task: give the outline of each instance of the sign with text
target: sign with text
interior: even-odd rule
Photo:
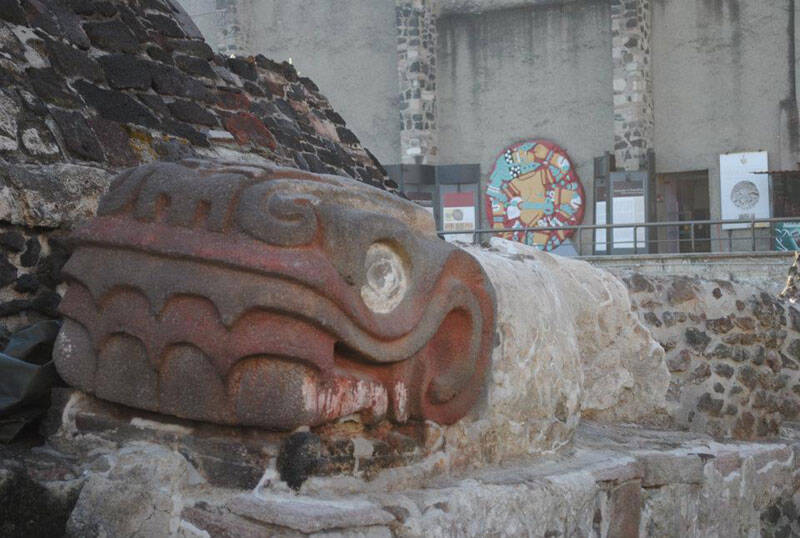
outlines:
[[[753,173],[768,170],[768,155],[766,151],[754,152],[735,153],[720,155],[720,172],[721,216],[723,220],[735,220],[770,217],[770,207],[768,175]],[[738,224],[723,224],[722,229],[734,229],[750,227],[745,223]]]
[[[444,193],[442,198],[443,206],[442,211],[443,229],[445,232],[452,231],[463,231],[474,230],[476,226],[475,196],[473,192],[456,192],[454,193]],[[450,241],[472,242],[474,238],[474,234],[445,234],[444,239]]]

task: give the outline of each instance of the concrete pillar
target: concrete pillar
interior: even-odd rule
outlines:
[[[654,142],[654,117],[652,71],[650,50],[652,19],[651,5],[650,0],[611,0],[614,115],[615,156],[617,168],[631,171],[648,169],[647,155]]]
[[[401,163],[434,164],[437,153],[436,130],[436,48],[437,40],[435,0],[396,0],[396,16],[401,132]]]

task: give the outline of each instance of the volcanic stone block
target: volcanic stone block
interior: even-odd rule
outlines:
[[[120,21],[116,20],[100,22],[91,21],[83,24],[83,28],[86,33],[93,44],[102,49],[114,52],[118,52],[133,53],[138,52],[140,46],[139,42],[127,25]]]
[[[326,423],[357,412],[368,424],[386,417],[399,424],[414,419],[450,424],[468,412],[483,390],[493,342],[495,312],[493,288],[477,261],[469,254],[437,238],[429,215],[416,205],[351,180],[271,167],[220,165],[205,160],[148,165],[122,173],[102,200],[96,217],[73,235],[77,249],[63,271],[70,285],[61,308],[67,320],[55,351],[56,365],[69,382],[106,399],[135,407],[211,422],[259,426],[281,430]]]
[[[66,76],[83,78],[95,81],[102,80],[103,73],[98,64],[94,60],[90,58],[87,52],[58,41],[50,40],[46,40],[46,47],[50,55],[51,61],[59,72]]]
[[[691,279],[683,277],[684,278],[676,278],[667,292],[667,297],[671,305],[678,305],[696,298],[696,293]]]
[[[77,107],[81,103],[64,83],[64,78],[56,73],[54,69],[50,68],[28,68],[26,73],[37,95],[45,101],[60,106],[71,108]]]
[[[169,51],[165,50],[160,47],[153,45],[147,47],[147,54],[153,59],[166,64],[172,64],[174,63],[172,55]]]
[[[240,76],[246,79],[253,80],[257,80],[258,76],[256,69],[255,64],[243,58],[237,57],[227,59],[227,64],[231,71]]]
[[[218,121],[215,115],[211,113],[206,109],[191,101],[183,100],[177,100],[167,106],[176,119],[190,123],[195,123],[214,127],[218,125]]]
[[[192,145],[205,147],[210,146],[206,135],[189,125],[180,121],[164,120],[161,124],[161,128],[166,132],[176,136],[184,138],[189,141]]]
[[[123,89],[135,89],[146,90],[151,87],[150,63],[127,54],[111,54],[101,57],[99,60],[105,73],[107,81],[112,88]]]
[[[108,120],[98,117],[94,117],[89,120],[89,124],[98,137],[110,164],[120,167],[127,167],[136,165],[139,162],[137,156],[131,148],[129,135],[118,122]]]
[[[250,110],[251,102],[248,96],[237,88],[226,88],[224,89],[220,89],[217,96],[218,100],[218,105],[222,108],[230,110]],[[262,114],[260,109],[253,108],[252,112],[263,116],[267,116],[267,112]]]
[[[39,289],[40,283],[38,279],[35,275],[29,274],[19,276],[14,287],[15,291],[22,293],[34,293]]]
[[[75,85],[89,106],[93,106],[103,118],[116,121],[141,125],[148,127],[157,128],[159,123],[149,110],[125,93],[102,89],[83,81],[78,81]]]
[[[120,12],[120,17],[125,24],[129,27],[132,32],[140,42],[150,41],[150,35],[139,17],[140,13],[135,13],[131,6],[123,4],[117,5]],[[160,40],[161,36],[155,38]]]
[[[359,142],[356,136],[349,129],[339,126],[336,130],[339,137],[342,143],[347,144],[358,144]]]
[[[733,323],[729,317],[725,317],[706,321],[706,327],[715,333],[720,334],[724,334],[730,331],[734,327]]]
[[[0,287],[3,287],[13,282],[17,279],[17,268],[10,262],[4,257],[0,257]]]
[[[176,65],[182,70],[187,73],[200,76],[206,77],[211,79],[215,79],[219,78],[216,72],[212,68],[209,62],[205,59],[181,54],[177,54],[174,58]]]
[[[749,389],[753,389],[756,385],[757,381],[757,375],[756,370],[749,366],[744,366],[739,369],[737,376],[737,380]]]
[[[107,18],[113,17],[117,12],[117,8],[110,1],[84,0],[74,0],[70,3],[76,14],[83,15],[100,15]]]
[[[160,14],[147,14],[147,19],[156,31],[165,36],[172,37],[184,37],[185,35],[183,31],[174,19]]]
[[[41,250],[41,246],[38,240],[34,237],[27,239],[25,246],[25,251],[20,258],[21,265],[24,267],[32,267],[39,261],[39,257]]]
[[[82,115],[78,112],[65,111],[53,109],[51,113],[57,124],[60,130],[68,151],[78,158],[95,161],[102,161],[104,157],[102,149],[95,135]]]
[[[718,375],[725,378],[730,378],[733,376],[734,370],[731,366],[723,363],[719,363],[714,366],[714,372]]]
[[[23,250],[25,246],[25,238],[21,233],[14,231],[11,231],[0,234],[0,246],[1,246],[13,252],[19,252]]]
[[[25,24],[26,22],[25,14],[19,4],[18,0],[0,0],[0,18],[15,24]]]
[[[685,335],[687,343],[697,351],[701,352],[705,350],[711,339],[706,333],[693,327],[691,327],[686,330]]]
[[[203,41],[180,39],[168,39],[165,46],[168,50],[173,51],[203,59],[208,61],[212,60],[214,55],[213,51],[209,45]]]
[[[169,95],[173,95],[206,101],[213,101],[212,95],[201,82],[188,76],[176,68],[171,66],[158,64],[154,63],[151,67],[152,84],[154,89],[160,94]]]
[[[704,393],[697,402],[697,410],[717,416],[719,415],[724,404],[724,400],[715,398],[712,397],[710,393]]]
[[[245,144],[252,143],[264,147],[268,147],[273,150],[276,145],[275,139],[272,134],[262,121],[253,115],[248,113],[243,112],[227,117],[224,123],[227,130],[232,133],[238,144]]]

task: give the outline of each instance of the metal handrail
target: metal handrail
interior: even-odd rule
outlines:
[[[756,229],[769,229],[769,236],[761,239],[772,239],[772,229],[771,225],[784,222],[800,222],[800,216],[792,217],[755,218],[747,219],[719,219],[629,223],[568,225],[562,226],[547,226],[508,228],[499,228],[445,231],[440,229],[437,233],[440,237],[447,235],[464,235],[473,234],[473,242],[478,242],[483,235],[493,235],[505,233],[524,232],[575,231],[574,235],[577,253],[581,254],[582,240],[582,232],[587,231],[623,229],[633,229],[633,240],[615,242],[607,236],[604,244],[611,245],[612,249],[627,245],[633,248],[634,254],[639,254],[640,244],[645,243],[645,250],[649,245],[663,243],[681,244],[686,241],[690,242],[692,252],[696,252],[696,245],[698,240],[723,240],[721,225],[732,224],[745,224],[749,226],[727,229],[728,235],[727,239],[729,248],[727,252],[757,252],[757,242]],[[689,226],[690,235],[689,239],[638,239],[637,232],[639,228],[649,229],[654,228],[680,227]],[[695,232],[695,226],[720,226],[718,236],[698,239]],[[733,242],[750,239],[750,250],[738,251],[733,251]],[[733,232],[737,230],[750,230],[749,237],[733,237]],[[603,254],[612,254],[610,248]]]

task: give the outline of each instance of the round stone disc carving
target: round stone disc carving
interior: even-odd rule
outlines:
[[[583,221],[585,199],[583,187],[566,152],[554,143],[542,140],[528,140],[508,147],[497,158],[490,174],[485,197],[487,214],[491,228],[497,228],[559,227],[579,224]],[[547,251],[554,250],[573,234],[575,230],[555,230],[540,232],[505,232],[498,236],[532,245]]]

